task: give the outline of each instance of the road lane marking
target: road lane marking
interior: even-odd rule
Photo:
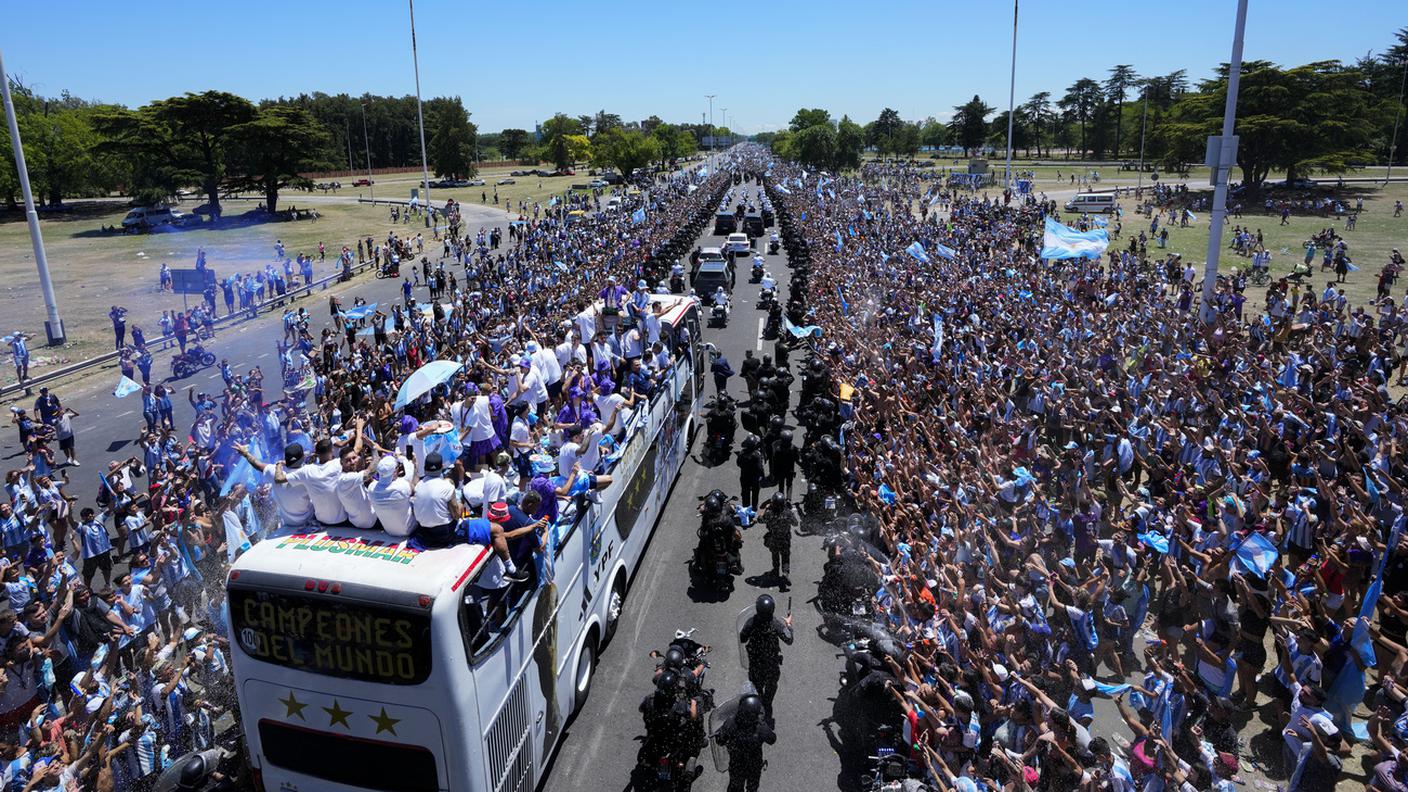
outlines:
[[[125,417],[133,414],[135,410],[129,410],[118,414],[116,417]]]
[[[758,329],[755,349],[760,351],[763,347],[763,333],[765,318],[761,316],[758,320]]]

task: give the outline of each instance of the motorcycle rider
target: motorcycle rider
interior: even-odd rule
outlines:
[[[700,715],[697,699],[680,695],[681,687],[680,677],[673,671],[667,670],[658,675],[655,681],[655,691],[643,699],[639,707],[643,720],[646,734],[638,755],[638,762],[648,768],[663,758],[669,758],[672,765],[677,760],[682,764],[693,764],[693,758],[701,747],[696,736]],[[685,771],[696,775],[703,770],[697,765]]]
[[[776,281],[773,277],[770,272],[765,270],[760,280],[760,292],[764,302],[769,302],[775,300]]]
[[[742,698],[734,715],[720,727],[714,736],[717,741],[728,748],[729,754],[728,770],[729,775],[728,792],[758,792],[763,764],[763,744],[775,744],[776,736],[772,728],[761,718],[766,706],[759,696],[750,694]]]
[[[748,678],[760,695],[768,719],[772,719],[772,703],[775,696],[780,678],[780,667],[783,661],[779,641],[791,645],[794,639],[791,613],[779,620],[775,615],[775,603],[771,595],[763,594],[758,597],[755,604],[755,613],[747,619],[739,634],[740,643],[747,649]]]
[[[722,286],[717,286],[711,298],[713,306],[722,306],[726,318],[729,312],[730,307],[728,294]]]
[[[771,553],[773,576],[781,581],[780,590],[786,592],[790,584],[790,548],[792,527],[798,522],[792,506],[783,492],[779,491],[768,500],[761,518],[765,526],[764,544]]]
[[[743,570],[741,562],[741,532],[737,529],[736,519],[726,507],[727,500],[722,491],[716,489],[706,496],[701,507],[700,544],[695,554],[700,557],[709,557],[710,551],[722,555],[726,560],[731,574],[741,574]]]

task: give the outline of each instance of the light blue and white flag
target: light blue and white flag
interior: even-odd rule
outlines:
[[[1273,542],[1260,533],[1251,533],[1235,550],[1235,558],[1240,566],[1262,578],[1264,578],[1279,556],[1279,552]]]
[[[790,195],[791,191],[786,188],[783,184],[778,184],[773,188],[778,192],[783,194]]]
[[[358,320],[366,318],[370,316],[376,311],[378,303],[371,303],[369,304],[355,306],[343,312],[344,319],[349,320]]]
[[[906,249],[907,253],[917,260],[923,263],[931,263],[931,259],[920,243],[917,241],[912,243]]]
[[[124,375],[120,379],[113,392],[113,395],[118,398],[123,398],[130,394],[141,390],[142,386]]]
[[[632,213],[631,218],[632,224],[637,225],[644,223],[646,219],[646,214],[643,208],[638,208]]]
[[[1104,230],[1096,230],[1081,232],[1060,223],[1048,216],[1045,221],[1045,228],[1041,258],[1049,260],[1058,260],[1082,258],[1092,258],[1102,255],[1109,245],[1108,233]]]
[[[824,331],[820,326],[814,325],[810,325],[799,327],[794,324],[784,316],[782,320],[783,328],[794,337],[801,338],[812,336],[821,337]]]
[[[935,243],[935,253],[946,260],[952,261],[956,261],[956,251],[944,245]]]
[[[836,242],[835,247],[835,252],[840,253],[843,247],[843,242],[842,237],[838,229],[835,233]]]

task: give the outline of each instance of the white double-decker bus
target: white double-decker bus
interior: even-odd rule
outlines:
[[[269,792],[356,790],[511,792],[534,789],[568,719],[586,698],[599,652],[612,637],[634,572],[683,463],[708,365],[699,338],[699,308],[692,297],[656,296],[663,305],[661,338],[677,350],[674,370],[649,400],[632,411],[608,487],[596,503],[582,499],[560,502],[556,551],[548,572],[513,587],[494,605],[475,584],[491,552],[486,546],[464,545],[418,552],[380,532],[322,527],[266,538],[237,560],[227,578],[234,673],[249,758],[261,787]],[[599,305],[580,319],[594,322]]]

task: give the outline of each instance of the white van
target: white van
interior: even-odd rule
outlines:
[[[177,212],[166,206],[137,207],[129,211],[122,221],[122,226],[127,229],[143,227],[153,227],[172,224],[177,224],[185,219],[187,215]]]
[[[1065,210],[1083,213],[1106,213],[1113,212],[1115,208],[1115,198],[1113,194],[1106,194],[1084,193],[1075,196],[1065,204]]]
[[[604,211],[613,212],[619,211],[623,203],[623,199],[618,196],[613,196],[607,200]]]

